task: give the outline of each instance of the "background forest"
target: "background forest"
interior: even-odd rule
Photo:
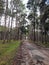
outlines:
[[[49,0],[27,0],[27,3],[25,4],[24,5],[23,0],[0,0],[0,65],[12,65],[13,59],[15,56],[16,52],[21,45],[23,41],[24,43],[24,40],[28,40],[30,42],[31,40],[32,44],[33,44],[33,43],[38,46],[44,47],[45,48],[49,48]]]

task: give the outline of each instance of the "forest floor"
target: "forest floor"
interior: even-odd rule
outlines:
[[[49,48],[45,48],[38,46],[33,43],[31,43],[25,40],[21,45],[19,49],[18,48],[18,52],[17,52],[15,57],[14,58],[12,63],[14,63],[11,65],[49,65]]]
[[[20,45],[20,41],[13,41],[13,40],[7,43],[7,41],[4,45],[0,39],[0,65],[12,65],[12,62],[15,55]]]

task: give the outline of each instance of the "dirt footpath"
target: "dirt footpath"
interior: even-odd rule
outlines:
[[[29,43],[28,41],[24,41],[22,45],[20,46],[19,50],[14,59],[13,64],[14,65],[49,65],[49,49],[41,48],[40,48],[34,44]]]

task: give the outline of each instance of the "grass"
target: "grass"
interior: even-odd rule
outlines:
[[[38,41],[35,41],[35,45],[36,44],[42,47],[49,48],[49,42],[45,43],[44,41],[43,43],[40,41],[36,42]],[[30,43],[34,43],[32,40],[29,40]]]
[[[6,43],[4,44],[0,43],[0,65],[11,65],[12,60],[15,55],[16,52],[20,44],[20,41],[11,41],[10,43]]]
[[[49,48],[49,43],[43,43],[41,44],[47,48]]]
[[[0,31],[4,31],[5,30],[5,26],[0,26]],[[6,31],[8,29],[6,26]]]
[[[40,42],[36,42],[36,44],[41,46],[42,47],[49,48],[49,41],[48,43],[42,42],[44,43]]]

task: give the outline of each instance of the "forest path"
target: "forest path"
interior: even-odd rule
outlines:
[[[16,58],[14,62],[15,64],[12,65],[49,65],[49,49],[45,48],[41,48],[38,46],[37,46],[34,44],[29,43],[26,39],[22,44],[20,48],[18,54],[17,52],[17,57],[14,58]]]

